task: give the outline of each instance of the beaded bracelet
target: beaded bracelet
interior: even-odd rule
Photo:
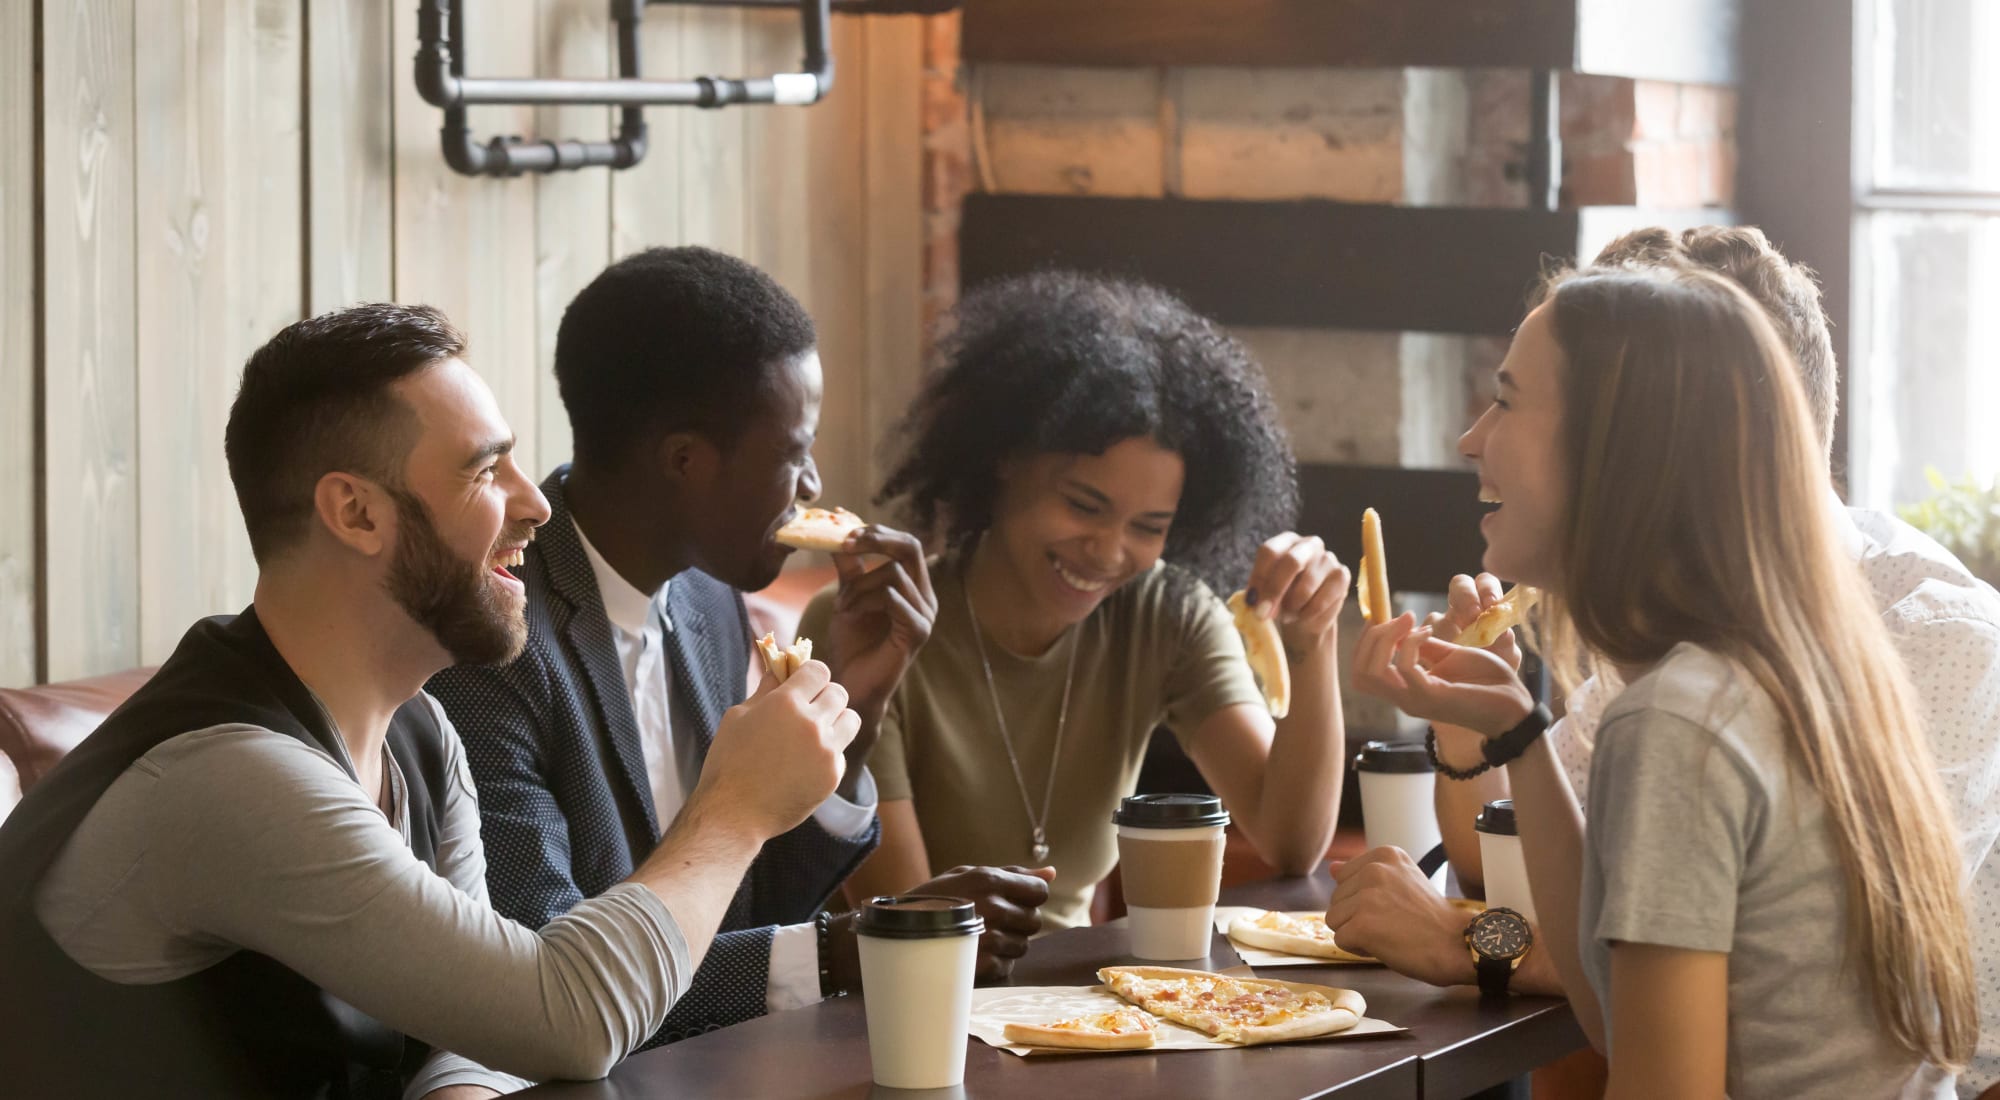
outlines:
[[[1466,781],[1477,777],[1492,769],[1493,764],[1483,761],[1475,767],[1468,769],[1456,769],[1442,761],[1437,750],[1437,739],[1434,728],[1427,727],[1425,746],[1428,757],[1435,770],[1449,779],[1457,781]]]
[[[815,926],[817,946],[819,986],[822,998],[828,998],[845,993],[836,986],[833,974],[831,940],[831,924],[834,916],[829,911],[822,911],[815,916]]]

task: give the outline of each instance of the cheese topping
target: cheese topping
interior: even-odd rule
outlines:
[[[1045,1025],[1053,1029],[1097,1032],[1111,1034],[1127,1034],[1137,1032],[1151,1032],[1152,1026],[1150,1018],[1132,1010],[1121,1009],[1093,1016],[1069,1019]]]
[[[1254,919],[1251,923],[1270,931],[1306,937],[1329,944],[1334,944],[1335,938],[1322,915],[1298,917],[1282,912],[1270,911]]]

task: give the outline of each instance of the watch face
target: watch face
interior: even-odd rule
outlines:
[[[1476,917],[1468,930],[1468,939],[1472,947],[1486,958],[1504,960],[1516,959],[1524,954],[1532,941],[1532,934],[1526,921],[1519,914],[1507,909],[1489,909]]]

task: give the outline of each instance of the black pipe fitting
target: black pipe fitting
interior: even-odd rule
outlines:
[[[639,163],[648,148],[643,106],[672,105],[716,108],[733,104],[774,103],[803,106],[821,101],[833,86],[834,64],[828,48],[831,0],[798,0],[805,47],[804,72],[752,78],[701,77],[682,81],[647,81],[640,77],[640,23],[647,0],[608,0],[618,42],[619,77],[612,80],[466,78],[465,65],[464,0],[418,0],[419,49],[415,57],[415,84],[422,98],[445,111],[441,139],[446,164],[462,174],[501,177],[605,165],[617,170]],[[529,140],[498,136],[483,144],[472,136],[466,115],[471,104],[619,105],[621,122],[614,138],[603,142]]]

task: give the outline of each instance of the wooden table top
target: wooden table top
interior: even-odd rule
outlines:
[[[1375,1038],[1269,1046],[1201,1053],[1075,1055],[1021,1058],[968,1038],[965,1084],[960,1090],[907,1091],[880,1088],[871,1081],[862,999],[849,996],[757,1019],[632,1057],[599,1082],[547,1084],[520,1095],[550,1100],[607,1100],[640,1097],[806,1098],[1143,1096],[1153,1100],[1231,1096],[1407,1100],[1417,1097],[1451,1100],[1516,1077],[1585,1045],[1566,1001],[1520,996],[1490,1003],[1468,988],[1439,989],[1378,967],[1288,967],[1265,971],[1267,976],[1357,989],[1367,1000],[1369,1015],[1408,1030]],[[1131,961],[1125,928],[1115,924],[1053,933],[1035,941],[1008,984],[1027,986],[1094,984],[1097,967]],[[1289,909],[1322,908],[1333,887],[1324,869],[1311,878],[1277,879],[1225,889],[1222,903]],[[1226,939],[1218,936],[1202,965],[1217,970],[1242,964]]]

